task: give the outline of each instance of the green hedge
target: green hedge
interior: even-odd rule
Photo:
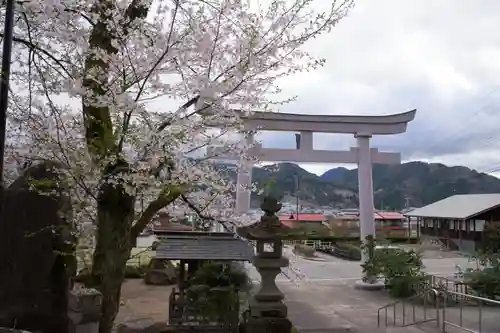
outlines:
[[[333,246],[334,252],[333,250],[333,255],[337,256],[344,259],[350,260],[357,261],[361,260],[361,250],[359,246],[355,244],[349,243],[338,243]]]
[[[389,238],[383,239],[388,241],[391,243],[407,243],[414,244],[418,243],[419,239],[416,237],[410,237],[412,238],[404,237],[391,237]]]

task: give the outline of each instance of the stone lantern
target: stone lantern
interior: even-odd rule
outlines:
[[[260,221],[251,225],[238,228],[237,231],[238,235],[247,239],[256,241],[257,254],[253,258],[252,262],[261,276],[261,281],[260,288],[250,301],[250,311],[248,320],[246,324],[246,333],[291,333],[292,325],[287,317],[287,308],[283,301],[284,295],[277,286],[275,280],[277,275],[281,272],[281,268],[288,266],[289,262],[287,258],[283,256],[283,248],[282,243],[283,239],[288,239],[287,231],[282,227],[278,217],[276,214],[282,207],[276,198],[269,197],[265,197],[261,205],[261,209],[265,212]]]

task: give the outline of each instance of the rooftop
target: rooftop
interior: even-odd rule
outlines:
[[[456,219],[468,219],[487,211],[500,206],[500,193],[496,193],[494,194],[467,194],[455,195],[444,199],[423,207],[415,209],[405,214],[406,216],[417,217],[430,217]]]
[[[166,232],[162,237],[160,242],[156,248],[156,258],[172,260],[179,260],[183,259],[188,260],[216,260],[239,261],[250,261],[254,253],[254,249],[249,243],[242,239],[236,238],[234,234],[230,233],[187,232]]]
[[[405,216],[398,212],[386,211],[375,211],[374,215],[374,219],[381,220],[379,219],[388,220],[401,220],[405,219]]]
[[[375,211],[374,214],[374,219],[377,220],[404,220],[405,216],[402,214],[398,212],[384,211]],[[355,221],[359,220],[359,216],[358,214],[354,215],[348,214],[350,215],[341,215],[335,216],[331,219],[342,221],[342,220],[349,221]]]
[[[285,221],[292,221],[313,222],[319,222],[324,221],[327,219],[324,215],[316,213],[299,213],[297,217],[297,213],[293,213],[291,214],[283,215],[279,216],[280,221],[284,222]]]
[[[157,225],[153,226],[152,231],[153,229],[153,233],[156,233],[164,231],[192,231],[193,227],[192,226],[188,226],[180,223],[175,222],[171,222],[165,225]]]

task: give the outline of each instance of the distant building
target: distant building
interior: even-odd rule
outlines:
[[[180,223],[172,221],[172,220],[168,213],[161,211],[160,211],[157,218],[156,218],[152,229],[154,233],[158,232],[173,231],[193,231],[193,227]]]
[[[489,225],[500,223],[500,193],[496,194],[471,194],[455,195],[429,205],[415,209],[405,214],[407,216],[413,218],[417,218],[417,224],[422,235],[427,235],[432,236],[439,240],[448,248],[470,253],[474,252],[484,239],[484,230]]]
[[[306,233],[310,235],[326,235],[324,236],[330,235],[331,230],[326,222],[328,218],[322,214],[314,213],[298,213],[298,217],[296,213],[290,213],[292,214],[282,215],[279,218],[282,225],[287,228],[300,229]]]
[[[279,217],[281,224],[287,227],[294,228],[299,227],[297,226],[305,224],[312,225],[324,225],[327,219],[324,215],[315,213],[299,213],[298,215],[295,213],[290,213],[292,214],[282,215]]]
[[[337,214],[340,216],[358,216],[359,214],[359,210],[354,208],[352,209],[341,209],[339,213]]]
[[[380,226],[384,226],[391,227],[395,229],[402,228],[407,220],[405,216],[400,213],[396,212],[380,211],[375,211],[373,217],[376,225]],[[347,215],[338,215],[331,218],[332,221],[335,221],[340,223],[344,223],[348,226],[359,227],[359,213],[354,215],[349,214]]]
[[[375,211],[373,217],[375,224],[377,233],[382,232],[387,236],[402,237],[407,236],[408,232],[406,225],[407,220],[405,216],[397,212],[379,211]],[[339,232],[343,232],[352,236],[359,235],[360,221],[359,213],[358,215],[339,215],[329,218],[329,224],[330,228]]]

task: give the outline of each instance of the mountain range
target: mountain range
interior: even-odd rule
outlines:
[[[401,209],[408,206],[413,207],[420,207],[456,194],[481,193],[500,193],[500,179],[462,166],[449,167],[442,164],[419,162],[409,162],[398,165],[373,165],[373,174],[374,202],[376,209]],[[334,208],[356,208],[358,204],[358,190],[357,169],[348,169],[340,167],[329,170],[320,176],[309,172],[292,163],[282,163],[253,169],[252,178],[260,188],[267,188],[266,192],[285,200],[294,200],[298,196],[302,205],[327,206]],[[256,193],[252,199],[252,206],[258,206],[259,198]],[[236,178],[233,170],[232,178]]]

